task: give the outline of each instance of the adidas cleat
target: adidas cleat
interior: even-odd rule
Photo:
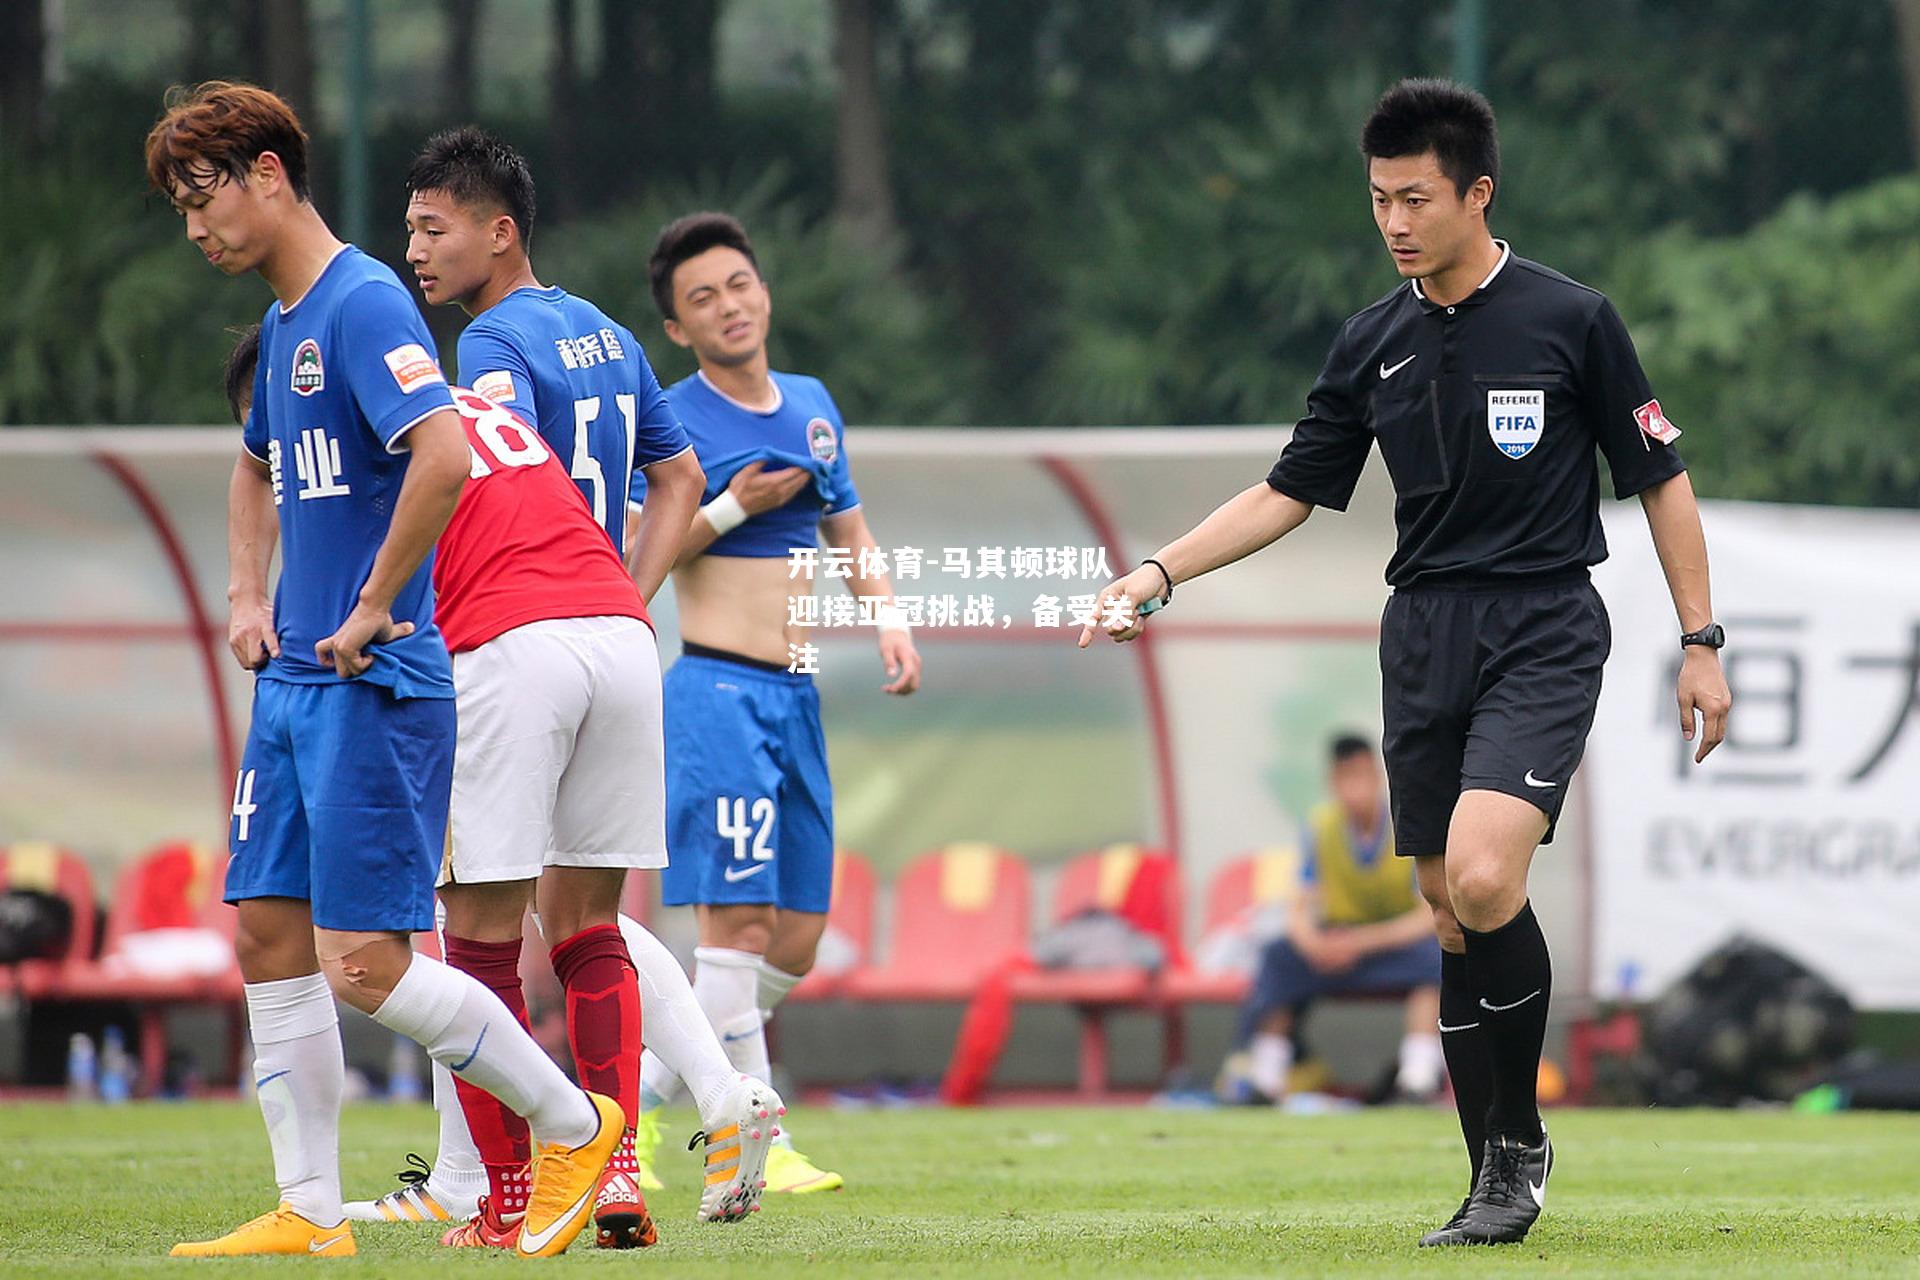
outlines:
[[[373,1200],[348,1202],[342,1207],[348,1220],[381,1223],[454,1221],[468,1218],[478,1211],[479,1194],[453,1192],[433,1185],[432,1168],[418,1153],[408,1153],[408,1167],[395,1174],[402,1186]]]
[[[766,1167],[786,1109],[778,1093],[769,1085],[742,1074],[731,1089],[723,1105],[724,1122],[712,1132],[697,1134],[688,1146],[705,1143],[704,1182],[696,1219],[703,1222],[738,1222],[758,1210],[768,1183]]]

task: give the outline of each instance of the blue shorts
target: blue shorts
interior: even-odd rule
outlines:
[[[1288,939],[1282,936],[1263,947],[1254,984],[1242,1013],[1242,1041],[1267,1014],[1283,1010],[1300,1011],[1321,996],[1396,994],[1439,984],[1441,962],[1438,941],[1430,936],[1398,948],[1375,952],[1341,973],[1324,973],[1313,969]]]
[[[308,900],[315,926],[342,931],[418,931],[433,927],[434,880],[445,850],[456,728],[455,702],[447,698],[396,698],[388,687],[359,681],[303,685],[264,677],[256,681],[251,727],[236,785],[229,835],[230,862],[223,896],[228,903],[263,896]]]
[[[817,692],[811,678],[737,660],[689,653],[670,667],[663,680],[668,865],[662,875],[662,901],[668,905],[771,904],[787,910],[824,913],[829,909],[833,869],[832,797]]]

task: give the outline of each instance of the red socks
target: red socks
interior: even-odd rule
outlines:
[[[491,1094],[455,1076],[456,1092],[488,1178],[490,1202],[496,1213],[511,1218],[526,1211],[529,1188],[528,1165],[531,1155],[528,1124]],[[522,942],[483,942],[447,934],[443,939],[446,963],[471,975],[497,995],[523,1026],[530,1027],[519,971]]]
[[[569,1040],[581,1086],[617,1100],[631,1130],[639,1115],[639,1067],[641,1051],[641,1016],[636,971],[617,924],[591,926],[555,945],[550,952],[553,967],[565,990]],[[609,1167],[618,1172],[637,1173],[630,1144],[624,1140]]]

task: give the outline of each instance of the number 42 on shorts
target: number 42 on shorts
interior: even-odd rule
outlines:
[[[716,829],[719,837],[733,841],[733,858],[737,861],[763,863],[773,860],[776,852],[769,844],[776,813],[776,804],[770,797],[718,796],[716,800]],[[726,875],[729,880],[737,878],[734,870],[730,868]]]

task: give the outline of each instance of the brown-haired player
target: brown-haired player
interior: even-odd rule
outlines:
[[[561,1253],[588,1221],[601,1171],[625,1127],[618,1103],[577,1089],[490,991],[468,975],[411,951],[408,935],[433,925],[433,879],[444,847],[455,737],[454,693],[447,650],[434,621],[430,560],[472,466],[466,436],[419,313],[391,270],[333,235],[308,198],[306,136],[290,107],[267,90],[217,80],[174,95],[145,142],[147,177],[183,217],[188,240],[227,275],[258,272],[277,295],[261,324],[260,358],[229,496],[230,645],[238,662],[257,673],[250,733],[235,789],[225,898],[239,908],[236,942],[255,1052],[254,1081],[273,1151],[280,1206],[213,1240],[175,1246],[175,1256],[278,1254],[347,1255],[357,1250],[341,1205],[337,1136],[345,1067],[333,998],[347,1001],[525,1116],[538,1142],[528,1213],[516,1247],[527,1256]],[[266,578],[278,542],[283,570],[270,605]]]

